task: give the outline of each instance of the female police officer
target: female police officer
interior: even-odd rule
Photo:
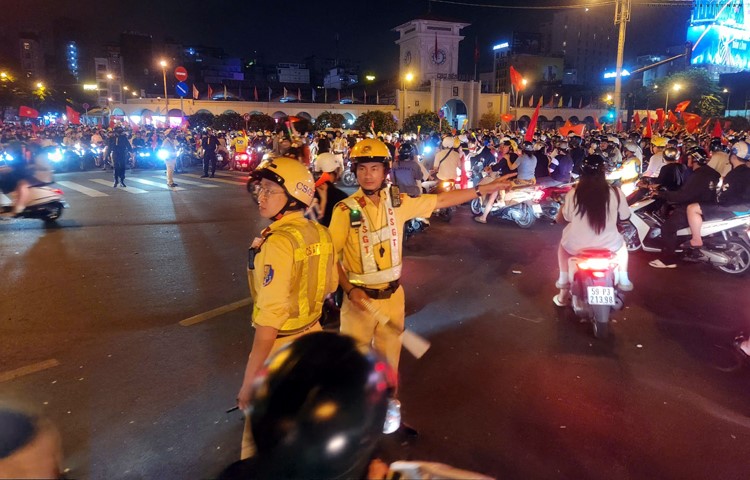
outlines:
[[[260,182],[259,199],[259,213],[263,217],[274,221],[253,242],[249,251],[248,278],[254,305],[252,316],[255,333],[241,388],[237,396],[238,406],[245,411],[249,407],[252,385],[260,369],[270,354],[301,335],[321,329],[319,321],[325,296],[336,289],[337,279],[331,237],[325,228],[306,219],[303,214],[312,201],[314,193],[314,182],[311,174],[302,164],[291,158],[279,157],[266,160],[252,173]],[[247,420],[242,445],[242,459],[253,455],[255,447]]]

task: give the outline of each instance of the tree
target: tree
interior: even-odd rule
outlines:
[[[421,111],[417,113],[406,117],[403,127],[404,132],[409,133],[417,133],[418,127],[420,133],[430,134],[430,133],[439,131],[440,119],[436,113],[431,111]],[[447,122],[443,122],[443,132],[449,132],[450,128],[447,124]]]
[[[335,113],[328,111],[323,111],[317,118],[315,122],[315,129],[322,130],[328,128],[344,128],[346,121],[345,117],[341,114]]]
[[[240,130],[244,128],[244,120],[242,116],[235,112],[228,112],[219,115],[215,117],[213,122],[212,127],[218,130]]]
[[[247,122],[247,126],[248,130],[255,131],[271,131],[275,128],[276,124],[273,118],[266,114],[252,114]]]
[[[482,115],[478,123],[478,128],[482,129],[494,130],[496,124],[500,122],[500,118],[499,115],[493,112],[489,112]]]
[[[361,132],[369,132],[373,126],[374,122],[374,132],[382,132],[391,133],[397,129],[397,124],[392,114],[381,111],[367,111],[359,116],[354,123],[353,127]]]
[[[698,110],[701,116],[705,118],[722,116],[725,109],[723,101],[716,95],[710,94],[701,97],[698,103]]]
[[[722,119],[730,122],[729,129],[737,131],[745,131],[750,130],[750,123],[747,118],[740,116],[732,116]]]
[[[188,116],[188,122],[192,128],[208,128],[213,124],[215,117],[212,113],[206,112],[201,112]]]
[[[314,130],[312,122],[306,118],[302,117],[297,117],[296,116],[297,120],[293,122],[294,129],[298,132],[302,134],[313,131]]]
[[[690,68],[683,71],[678,72],[658,82],[658,88],[650,88],[648,94],[648,103],[651,109],[659,108],[664,104],[667,89],[669,89],[669,108],[673,109],[677,103],[687,100],[691,101],[687,111],[700,114],[701,116],[708,117],[713,115],[714,102],[710,100],[703,102],[703,97],[710,96],[720,97],[720,89],[717,83],[712,80],[707,70],[700,68]],[[681,86],[679,91],[674,90],[675,85]],[[701,107],[701,104],[708,108],[704,111]]]

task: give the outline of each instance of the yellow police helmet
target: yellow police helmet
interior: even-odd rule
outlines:
[[[297,200],[307,206],[311,205],[314,197],[315,189],[313,177],[309,170],[301,163],[295,159],[287,157],[268,157],[254,170],[252,176],[257,180],[266,179],[278,184],[285,190],[290,199]]]
[[[354,162],[360,163],[371,162],[376,162],[387,163],[391,156],[388,147],[381,141],[376,139],[365,139],[355,144],[350,153],[350,159]]]
[[[666,147],[667,143],[667,139],[665,137],[659,136],[654,136],[651,140],[651,144],[656,147]]]

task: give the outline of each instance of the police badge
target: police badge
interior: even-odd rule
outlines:
[[[264,265],[264,273],[263,286],[266,286],[270,284],[273,279],[274,273],[274,271],[271,265]]]

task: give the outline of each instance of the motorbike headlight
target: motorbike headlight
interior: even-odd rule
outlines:
[[[423,154],[427,154],[431,152],[432,150],[433,149],[429,146],[425,146],[423,149]]]
[[[59,149],[55,149],[55,150],[48,153],[48,160],[54,163],[58,163],[62,161],[63,159],[63,155],[61,150]]]
[[[169,152],[165,149],[159,149],[157,152],[157,157],[161,160],[166,160],[168,157],[169,159]]]
[[[150,157],[151,155],[151,153],[149,152],[139,152],[138,156],[141,157]]]
[[[441,183],[442,188],[447,189],[451,187],[451,182],[446,181]]]

